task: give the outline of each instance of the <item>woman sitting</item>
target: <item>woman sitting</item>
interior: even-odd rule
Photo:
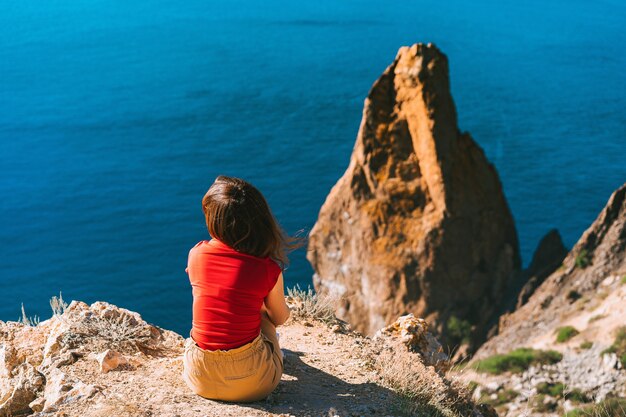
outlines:
[[[263,399],[279,384],[283,370],[283,358],[275,328],[288,320],[290,312],[284,297],[284,284],[282,271],[287,261],[286,252],[302,245],[301,239],[286,236],[277,223],[264,197],[255,187],[241,179],[219,175],[202,200],[202,206],[211,240],[198,242],[189,252],[187,269],[193,296],[193,317],[190,337],[186,340],[183,363],[183,378],[192,391],[205,398],[228,401],[247,402]]]

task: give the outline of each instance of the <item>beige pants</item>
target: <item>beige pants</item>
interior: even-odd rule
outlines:
[[[205,398],[225,401],[248,402],[260,400],[264,398],[275,389],[281,378],[283,370],[283,361],[274,325],[264,317],[261,322],[261,332],[253,341],[243,346],[228,350],[203,350],[190,337],[186,339],[183,363],[183,378],[192,391]]]

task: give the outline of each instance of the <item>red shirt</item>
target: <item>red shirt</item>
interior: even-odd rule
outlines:
[[[191,336],[202,349],[215,350],[219,349],[226,350],[241,346],[253,340],[259,335],[261,318],[260,311],[264,299],[275,285],[281,270],[278,264],[269,257],[262,258],[238,252],[223,242],[214,238],[209,241],[200,241],[189,251],[187,271],[192,288],[193,298],[193,316]]]

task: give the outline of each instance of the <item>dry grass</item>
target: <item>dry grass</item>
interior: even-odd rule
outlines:
[[[79,321],[68,321],[71,330],[64,334],[62,343],[71,348],[78,348],[84,345],[87,339],[91,349],[100,351],[107,349],[112,349],[124,353],[133,353],[139,351],[149,354],[154,341],[153,327],[137,321],[133,315],[123,313],[118,315],[99,315],[93,314],[86,317],[81,317]]]
[[[475,406],[471,400],[471,393],[465,385],[456,380],[451,380],[436,373],[431,367],[427,367],[413,354],[409,352],[404,352],[396,346],[384,348],[379,352],[373,352],[370,358],[370,364],[377,372],[383,385],[392,390],[397,394],[396,412],[402,415],[432,417],[458,417],[472,415]]]
[[[38,325],[40,321],[39,317],[35,315],[35,316],[31,317],[27,316],[23,303],[21,305],[21,311],[22,317],[18,318],[17,322],[22,323],[27,326],[34,327]]]
[[[68,306],[68,305],[63,299],[62,294],[60,291],[59,297],[53,296],[50,301],[50,305],[54,316],[60,316],[64,313]]]
[[[299,284],[292,288],[287,288],[287,301],[290,306],[291,312],[291,316],[296,320],[301,320],[312,319],[321,321],[327,323],[331,323],[337,321],[335,314],[335,309],[339,300],[339,297],[323,294],[318,294],[310,287],[306,290],[301,289]]]

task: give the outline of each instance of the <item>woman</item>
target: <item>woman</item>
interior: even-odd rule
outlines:
[[[284,297],[283,270],[288,261],[286,253],[302,244],[301,239],[287,236],[277,223],[264,197],[254,186],[241,179],[219,175],[202,200],[202,207],[211,241],[199,241],[189,252],[187,269],[193,295],[193,318],[190,336],[186,341],[183,363],[183,379],[196,394],[206,398],[228,401],[247,402],[263,399],[279,384],[283,370],[283,359],[275,329],[288,319],[290,312]]]

